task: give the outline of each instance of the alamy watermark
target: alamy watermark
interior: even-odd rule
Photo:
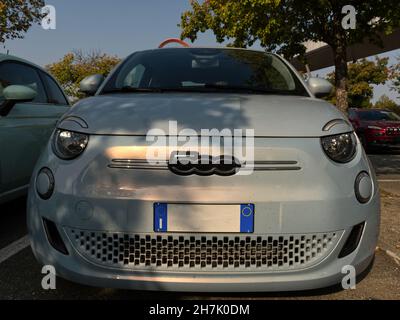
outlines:
[[[221,130],[215,129],[201,129],[199,132],[193,129],[186,128],[178,131],[178,123],[175,121],[169,121],[168,132],[162,129],[152,129],[147,133],[146,140],[152,144],[146,148],[146,159],[149,164],[154,165],[158,165],[167,161],[172,165],[179,164],[185,166],[190,165],[203,166],[200,170],[210,170],[209,167],[223,165],[220,169],[229,171],[229,166],[233,166],[239,168],[235,174],[242,175],[249,175],[253,172],[254,166],[254,129],[236,129],[232,130],[227,128]]]
[[[341,286],[342,285],[343,290],[355,290],[356,288],[356,270],[354,266],[350,265],[346,265],[342,267],[341,273],[346,275],[342,278]]]
[[[52,5],[45,5],[41,10],[41,12],[44,16],[41,21],[41,25],[44,30],[55,30],[57,26],[56,8]],[[346,15],[342,18],[342,25],[343,29],[348,30],[355,30],[357,21],[357,13],[356,8],[352,5],[345,5],[342,9],[342,14]]]
[[[44,30],[55,30],[57,25],[56,24],[56,8],[52,5],[45,5],[41,10],[42,15],[44,15],[43,19],[42,17],[41,25]]]
[[[46,265],[42,268],[41,273],[45,275],[42,279],[41,283],[43,290],[56,290],[56,271],[54,266],[50,265]]]
[[[354,30],[356,29],[357,17],[357,12],[354,6],[350,5],[347,5],[342,8],[342,14],[346,14],[345,15],[342,20],[342,25],[343,29],[347,30],[351,29]]]

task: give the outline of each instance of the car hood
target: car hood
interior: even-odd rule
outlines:
[[[202,93],[135,93],[131,94],[120,94],[100,95],[83,100],[74,106],[59,123],[59,128],[93,134],[116,135],[146,135],[150,129],[162,129],[168,136],[170,121],[177,121],[178,132],[183,129],[191,129],[199,133],[204,129],[254,129],[256,137],[313,137],[339,133],[353,130],[346,117],[332,105],[319,99],[295,96],[236,94]],[[339,125],[333,126],[329,132],[323,130],[324,125],[335,119],[344,119]],[[79,118],[84,121],[72,121],[74,117]]]

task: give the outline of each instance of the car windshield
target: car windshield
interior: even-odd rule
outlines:
[[[113,74],[102,90],[101,94],[117,92],[161,92],[168,91],[213,92],[272,94],[279,94],[309,96],[304,86],[292,70],[279,58],[273,55],[255,51],[230,49],[210,49],[190,48],[186,49],[174,48],[172,49],[151,50],[136,53],[129,57]]]
[[[360,112],[360,118],[361,120],[370,121],[400,121],[400,116],[393,112],[387,111],[362,111],[364,112]]]

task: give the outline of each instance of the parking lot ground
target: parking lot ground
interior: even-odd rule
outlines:
[[[400,151],[396,151],[395,154],[383,152],[378,153],[369,155],[369,157],[378,175],[400,175]]]
[[[381,225],[380,240],[380,246],[383,250],[387,250],[395,255],[395,257],[400,257],[400,176],[399,178],[399,182],[394,182],[391,180],[388,182],[381,181],[380,183],[382,207]],[[400,263],[400,259],[398,259],[399,264]]]
[[[17,200],[6,204],[0,205],[0,249],[5,247],[11,243],[21,238],[27,234],[26,221],[26,216],[25,212],[26,208],[26,198],[21,198]]]
[[[136,299],[143,300],[166,299],[287,299],[295,300],[310,299],[387,299],[400,300],[400,261],[395,259],[400,256],[400,166],[400,155],[391,156],[386,154],[371,156],[371,160],[377,169],[382,199],[382,219],[380,239],[374,263],[370,271],[360,278],[355,290],[342,290],[338,287],[302,292],[238,294],[214,294],[180,293],[144,292],[94,288],[80,285],[61,279],[57,279],[57,290],[44,291],[41,286],[42,276],[41,267],[35,260],[26,240],[26,214],[25,199],[21,199],[5,205],[0,205],[0,299],[70,299],[74,300],[93,299],[107,300],[112,299]],[[6,255],[2,262],[2,256]]]

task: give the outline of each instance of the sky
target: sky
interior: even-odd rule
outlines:
[[[57,0],[46,0],[46,4],[53,5],[56,9],[56,30],[45,30],[39,26],[35,26],[30,29],[23,39],[10,40],[5,43],[5,47],[0,47],[0,53],[9,50],[11,54],[24,58],[37,64],[43,66],[61,59],[66,53],[78,48],[84,51],[97,50],[121,57],[125,57],[138,50],[148,49],[157,47],[164,39],[172,37],[179,37],[180,31],[178,25],[182,12],[190,8],[189,0]],[[214,46],[219,45],[211,31],[201,34],[195,44],[199,46]],[[374,94],[374,102],[384,93],[395,100],[398,96],[389,90],[389,85],[376,87]],[[390,56],[390,63],[395,63],[395,57],[400,56],[400,50],[384,54],[381,56]],[[333,69],[326,69],[314,73],[323,76]],[[400,99],[396,100],[400,104]]]

